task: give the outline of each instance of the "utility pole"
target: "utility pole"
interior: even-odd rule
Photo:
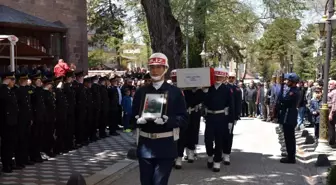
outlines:
[[[187,9],[187,13],[186,24],[186,68],[189,68],[189,9]]]

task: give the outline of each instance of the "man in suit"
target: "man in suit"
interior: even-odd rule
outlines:
[[[248,107],[246,102],[246,98],[245,93],[246,95],[246,90],[244,86],[243,82],[239,82],[238,86],[240,90],[242,98],[241,96],[242,103],[241,101],[241,117],[246,117],[248,115],[248,111],[247,107]]]
[[[121,121],[120,110],[121,107],[119,103],[119,98],[118,86],[118,82],[116,77],[110,79],[111,85],[112,86],[108,87],[109,106],[109,124],[108,122],[109,128],[109,134],[113,136],[117,136],[119,135],[116,131],[118,127],[118,125]]]

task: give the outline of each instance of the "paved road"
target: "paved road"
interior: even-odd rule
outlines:
[[[234,132],[234,137],[233,152],[231,156],[231,166],[221,166],[221,173],[214,173],[206,168],[206,161],[205,148],[203,142],[204,123],[202,126],[199,140],[201,144],[198,148],[199,158],[195,163],[191,164],[185,163],[182,170],[173,170],[169,184],[174,185],[234,185],[242,184],[247,185],[297,185],[316,184],[312,176],[316,175],[316,169],[312,163],[308,164],[299,163],[295,164],[283,164],[279,163],[279,151],[280,145],[278,142],[278,137],[275,132],[275,124],[263,122],[257,119],[245,120],[247,119],[238,122]],[[123,175],[123,177],[114,182],[113,185],[139,185],[139,181],[138,168],[137,168]]]

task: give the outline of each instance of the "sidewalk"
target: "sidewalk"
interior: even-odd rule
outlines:
[[[36,164],[33,166],[28,166],[23,170],[18,170],[10,174],[2,174],[0,177],[0,184],[5,185],[9,185],[13,184],[18,185],[64,185],[67,181],[73,172],[80,172],[87,180],[87,185],[94,185],[108,176],[112,175],[112,172],[116,172],[134,163],[135,162],[123,160],[126,158],[127,152],[131,146],[135,141],[131,135],[126,133],[121,133],[121,136],[112,136],[98,141],[89,145],[63,155],[59,155],[55,158],[53,158],[40,164]],[[106,172],[109,172],[107,176]]]

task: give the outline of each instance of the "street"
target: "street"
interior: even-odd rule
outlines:
[[[280,156],[280,145],[278,141],[278,137],[275,131],[276,124],[263,122],[258,119],[243,119],[238,122],[235,128],[234,133],[233,153],[231,155],[231,166],[226,166],[222,165],[220,173],[215,173],[206,168],[206,158],[203,133],[204,131],[204,123],[201,127],[199,142],[200,144],[197,150],[198,156],[198,160],[191,164],[183,163],[182,170],[173,170],[169,184],[174,185],[215,185],[219,184],[232,185],[244,184],[249,185],[294,185],[317,184],[312,176],[316,175],[316,168],[313,163],[307,164],[298,160],[296,164],[282,164],[279,162]],[[116,185],[139,185],[139,168],[126,173],[119,179],[111,184]]]

